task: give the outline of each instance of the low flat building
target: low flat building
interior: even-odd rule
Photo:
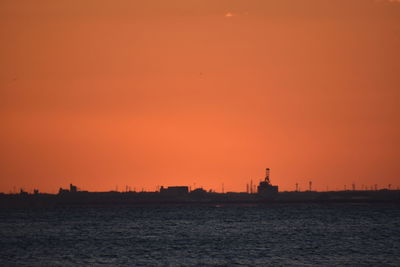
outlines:
[[[165,188],[162,186],[161,185],[160,192],[160,193],[165,195],[172,196],[184,196],[188,194],[189,193],[189,189],[188,186],[174,186]]]

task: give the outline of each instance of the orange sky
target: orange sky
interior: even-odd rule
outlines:
[[[124,189],[126,184],[137,189],[155,190],[157,185],[195,185],[220,191],[223,182],[226,190],[244,191],[250,179],[257,181],[263,177],[265,168],[270,166],[272,181],[284,190],[293,190],[297,181],[303,190],[310,179],[318,190],[342,188],[354,182],[358,185],[400,186],[400,1],[370,0],[148,0],[144,1],[122,0],[1,0],[0,8],[0,192],[7,192],[20,187],[30,190],[37,187],[42,191],[56,192],[60,186],[65,187],[71,182],[86,190]]]

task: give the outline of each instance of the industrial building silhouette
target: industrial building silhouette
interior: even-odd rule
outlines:
[[[124,206],[147,205],[213,205],[233,204],[244,205],[279,203],[308,203],[312,202],[316,203],[349,202],[400,202],[400,191],[384,189],[380,190],[356,190],[353,185],[353,190],[322,192],[311,191],[311,185],[309,191],[304,191],[300,192],[296,183],[296,191],[286,192],[279,192],[279,186],[271,184],[270,168],[266,168],[265,177],[259,182],[256,192],[252,190],[245,192],[226,192],[219,193],[212,191],[207,191],[202,188],[195,188],[192,190],[187,186],[171,186],[167,187],[161,186],[158,191],[150,192],[143,191],[139,192],[127,190],[124,192],[113,191],[105,192],[91,192],[79,190],[76,185],[70,184],[68,189],[59,188],[58,194],[53,194],[39,193],[38,189],[34,189],[34,194],[30,194],[21,189],[20,194],[6,194],[0,193],[0,207],[42,207],[73,206]]]

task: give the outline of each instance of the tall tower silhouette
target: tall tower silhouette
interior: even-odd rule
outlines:
[[[265,182],[268,182],[266,183],[271,184],[270,179],[270,168],[266,168],[266,173]]]

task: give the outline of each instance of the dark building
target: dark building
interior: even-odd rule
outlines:
[[[198,199],[205,198],[207,195],[208,194],[207,191],[202,188],[198,188],[196,189],[195,189],[190,192],[190,196],[196,199]]]
[[[183,196],[188,194],[189,190],[188,186],[176,186],[165,188],[162,186],[161,185],[160,192],[161,193],[170,196]]]
[[[59,188],[59,194],[64,194],[69,193],[69,190],[67,189]]]
[[[67,189],[60,188],[59,190],[59,194],[74,193],[78,192],[77,186],[75,186],[71,184],[70,183],[70,188],[69,190]]]
[[[202,195],[207,194],[207,191],[202,188],[199,188],[195,189],[190,192],[191,194]]]
[[[266,170],[266,176],[263,181],[260,182],[257,188],[258,190],[258,194],[262,195],[267,196],[273,195],[278,193],[278,186],[275,186],[271,184],[270,177],[270,170],[268,167]]]
[[[73,193],[77,192],[78,190],[77,191],[77,186],[75,186],[71,184],[70,185],[70,192]]]

